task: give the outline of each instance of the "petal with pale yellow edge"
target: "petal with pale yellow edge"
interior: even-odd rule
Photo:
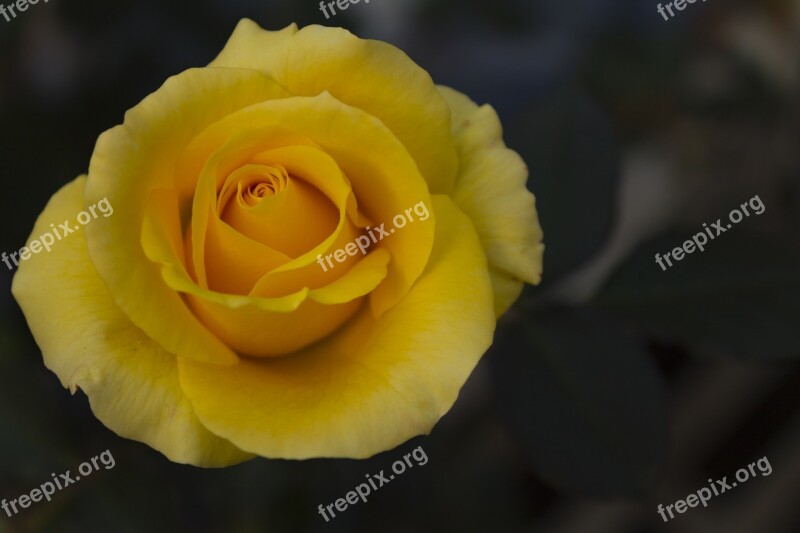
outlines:
[[[314,457],[342,457],[365,458],[398,445],[415,436],[429,432],[438,420],[450,409],[471,372],[492,341],[495,324],[492,289],[483,249],[470,221],[448,197],[436,195],[432,200],[437,219],[435,244],[428,267],[404,299],[378,319],[363,308],[354,319],[332,337],[289,357],[259,361],[243,359],[236,366],[220,367],[184,360],[180,361],[181,384],[205,425],[241,448],[263,456],[302,459]]]
[[[14,279],[12,290],[24,313],[33,334],[42,351],[46,366],[57,375],[66,388],[84,390],[95,416],[120,436],[143,442],[163,453],[172,461],[208,467],[221,467],[251,459],[252,455],[243,452],[226,440],[212,434],[200,423],[179,384],[176,358],[161,347],[130,322],[115,304],[89,258],[83,232],[75,232],[56,242],[49,253],[43,252],[22,263]],[[85,177],[79,177],[55,194],[35,224],[32,238],[50,231],[50,224],[75,217],[85,206],[83,196]]]
[[[140,243],[142,227],[151,191],[172,186],[176,161],[188,143],[210,124],[241,108],[266,99],[286,96],[285,91],[262,73],[253,70],[204,68],[188,70],[167,80],[163,86],[126,113],[124,124],[101,134],[91,160],[85,194],[89,205],[107,197],[114,210],[113,215],[99,224],[88,224],[85,229],[90,256],[116,303],[135,325],[171,353],[184,357],[221,364],[234,364],[238,356],[208,330],[193,314],[178,294],[163,282],[159,266],[147,258]]]
[[[463,94],[444,86],[439,86],[440,91],[450,105],[453,116],[453,131],[461,163],[453,197],[461,209],[470,216],[480,236],[490,264],[496,295],[495,307],[498,316],[502,315],[518,297],[525,283],[538,284],[541,278],[544,247],[542,243],[543,234],[539,222],[533,194],[525,188],[529,170],[517,153],[507,148],[502,140],[502,127],[494,110],[488,105],[479,107]]]
[[[219,66],[256,69],[267,73],[294,95],[314,96],[326,91],[344,103],[363,110],[380,119],[408,149],[434,193],[449,193],[452,189],[458,164],[450,132],[450,115],[448,107],[438,92],[429,74],[396,47],[380,41],[360,39],[344,29],[312,25],[299,30],[293,25],[280,31],[265,31],[250,19],[242,19],[223,50],[209,66]]]

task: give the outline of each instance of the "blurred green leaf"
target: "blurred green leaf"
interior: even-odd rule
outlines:
[[[649,355],[638,341],[608,315],[595,311],[551,308],[538,310],[498,338],[499,349],[493,359],[499,402],[512,430],[520,440],[534,468],[545,481],[562,491],[592,496],[639,496],[646,492],[655,481],[666,438],[665,398],[661,381]]]
[[[616,208],[616,197],[620,172],[619,151],[611,126],[603,113],[586,93],[578,89],[565,89],[511,122],[507,134],[508,144],[522,155],[530,169],[529,188],[537,195],[537,207],[545,237],[544,282],[549,283],[584,263],[605,243],[612,229]]]
[[[663,255],[685,241],[688,236],[675,234],[664,236],[641,247],[597,295],[595,304],[616,311],[654,337],[663,341],[685,343],[700,354],[725,355],[772,358],[800,356],[800,253],[785,243],[746,232],[744,228],[738,228],[735,234],[724,235],[708,243],[704,252],[695,251],[664,271],[655,262],[655,253]]]

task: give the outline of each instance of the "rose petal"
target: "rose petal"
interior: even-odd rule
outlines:
[[[24,312],[36,341],[41,348],[46,366],[56,374],[66,388],[82,390],[87,396],[93,412],[109,428],[121,436],[143,442],[165,454],[171,461],[209,467],[227,466],[253,457],[211,433],[200,423],[179,385],[176,359],[134,326],[116,306],[103,281],[95,271],[88,254],[83,232],[75,232],[56,242],[50,252],[35,255],[21,264],[13,282],[12,291]],[[49,223],[74,218],[85,206],[83,195],[85,177],[79,177],[56,193],[38,219],[31,235],[36,237],[50,231]],[[104,219],[96,219],[91,224],[100,224]]]
[[[211,330],[239,353],[255,357],[269,357],[290,354],[327,336],[351,318],[360,306],[363,298],[386,278],[389,255],[385,250],[376,250],[347,271],[342,276],[325,287],[315,290],[303,289],[294,294],[278,298],[232,297],[202,289],[196,286],[173,284],[173,280],[164,278],[177,289],[186,292],[188,301],[197,314]]]
[[[336,207],[320,192],[303,180],[288,175],[285,168],[279,164],[273,165],[249,164],[241,167],[230,174],[225,185],[233,189],[226,202],[222,197],[219,202],[225,202],[219,212],[221,220],[242,234],[282,252],[290,257],[297,257],[324,241],[336,227],[339,219]],[[285,186],[277,185],[278,189],[272,193],[263,192],[267,187],[264,182],[269,180],[268,176],[277,171],[284,175]],[[260,187],[262,196],[254,196]]]
[[[461,163],[453,198],[474,223],[488,257],[496,293],[496,310],[499,317],[519,296],[524,282],[538,284],[542,274],[543,234],[538,220],[534,196],[525,188],[529,170],[517,153],[507,148],[502,140],[502,127],[494,110],[488,105],[479,107],[464,95],[452,89],[440,85],[439,90],[448,102],[453,112],[453,128]]]

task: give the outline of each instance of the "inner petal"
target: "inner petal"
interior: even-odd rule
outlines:
[[[302,179],[291,177],[283,166],[278,164],[247,164],[230,173],[219,191],[217,205],[220,220],[250,239],[263,244],[292,258],[298,257],[323,241],[336,229],[339,217],[339,210],[326,196]]]

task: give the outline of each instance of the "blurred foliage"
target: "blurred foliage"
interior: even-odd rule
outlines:
[[[654,266],[655,253],[664,254],[690,238],[690,234],[671,233],[643,246],[617,273],[596,297],[596,304],[616,311],[661,341],[687,343],[697,354],[746,356],[759,358],[800,357],[800,255],[797,250],[783,242],[748,233],[746,228],[734,226],[731,231],[707,243],[705,252],[696,251],[664,271]]]
[[[611,126],[596,104],[585,92],[573,87],[562,87],[531,110],[523,114],[524,119],[516,121],[508,136],[519,141],[515,147],[529,164],[529,188],[536,193],[540,222],[546,230],[546,252],[544,260],[545,277],[543,283],[548,284],[589,260],[605,244],[612,230],[616,209],[616,197],[620,171],[619,152]],[[580,216],[564,216],[568,214],[580,214]]]
[[[666,416],[664,391],[656,368],[641,340],[623,327],[616,319],[598,311],[576,308],[540,308],[529,313],[502,336],[494,348],[504,354],[494,358],[496,382],[503,385],[497,391],[500,410],[520,439],[534,468],[549,484],[564,491],[596,496],[643,496],[653,487],[666,442]]]

